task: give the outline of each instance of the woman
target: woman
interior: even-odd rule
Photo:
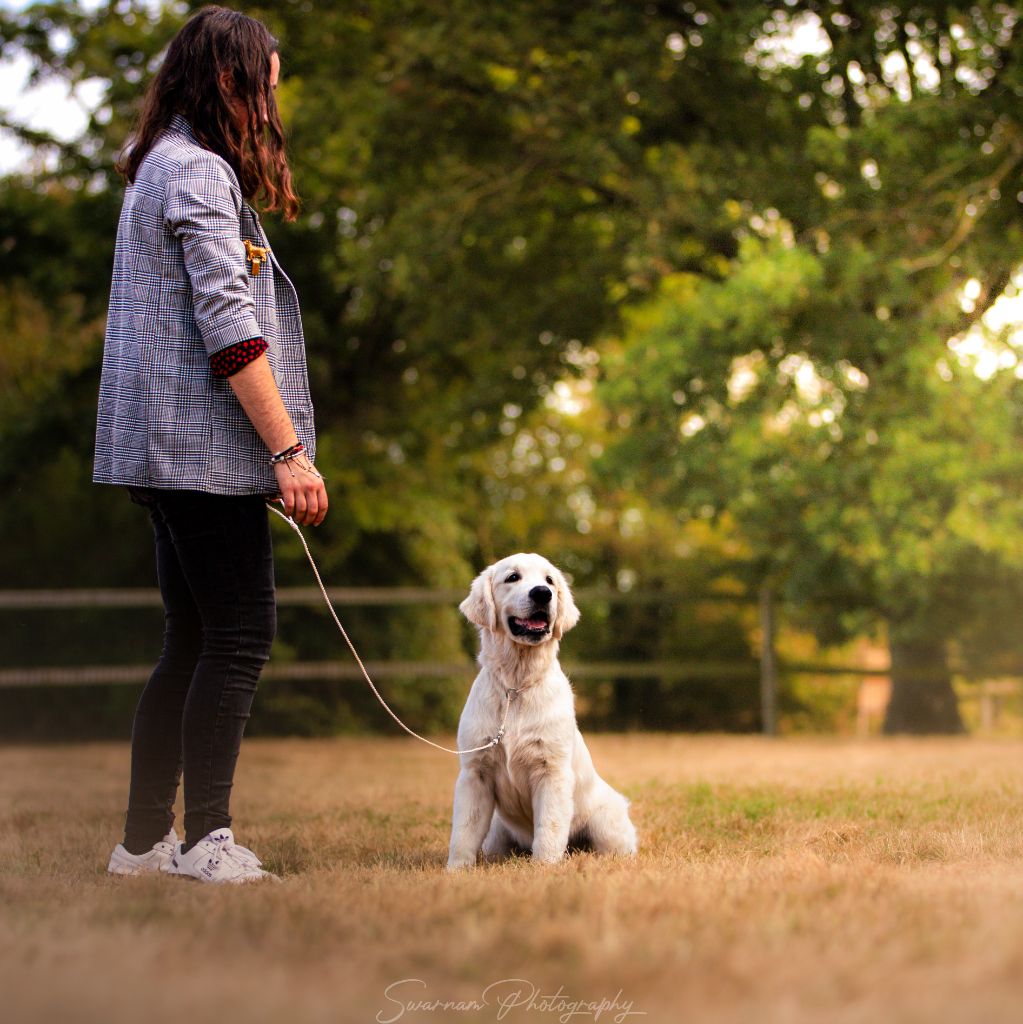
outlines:
[[[154,529],[159,583],[166,610],[163,653],[138,703],[132,731],[131,780],[124,840],[114,850],[107,870],[120,875],[162,870],[214,883],[249,881],[266,876],[253,852],[233,843],[229,802],[237,755],[261,669],[268,658],[276,624],[272,552],[265,496],[282,498],[285,511],[301,524],[320,525],[329,507],[324,482],[313,466],[315,438],[297,293],[274,257],[249,199],[294,219],[297,211],[274,94],[280,67],[275,40],[260,22],[224,8],[205,7],[174,38],[147,95],[121,171],[128,183],[118,231],[100,391],[94,480],[128,487],[135,500],[149,507]],[[174,798],[183,769],[185,811],[183,844],[172,829]]]

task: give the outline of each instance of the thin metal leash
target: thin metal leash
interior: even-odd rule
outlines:
[[[497,732],[488,743],[478,747],[461,750],[444,747],[420,735],[405,725],[392,709],[387,704],[370,677],[356,649],[347,634],[336,613],[304,536],[293,519],[267,501],[266,507],[291,527],[299,537],[321,593],[329,611],[371,690],[385,710],[404,731],[415,738],[441,751],[458,755],[471,753],[489,749],[498,745],[503,739],[510,706],[519,693],[518,689],[506,688],[505,705],[500,726]]]

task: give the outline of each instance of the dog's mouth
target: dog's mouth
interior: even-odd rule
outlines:
[[[528,618],[509,617],[508,622],[509,630],[513,636],[539,639],[548,634],[550,628],[549,613],[545,610],[535,610]]]

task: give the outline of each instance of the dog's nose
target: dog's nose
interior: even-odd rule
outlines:
[[[539,605],[546,605],[550,603],[552,597],[552,593],[551,589],[545,586],[536,586],[529,591],[529,596],[532,601]]]

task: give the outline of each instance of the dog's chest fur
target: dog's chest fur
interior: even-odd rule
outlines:
[[[492,787],[499,813],[509,822],[531,829],[533,820],[533,794],[541,780],[553,773],[571,772],[574,742],[576,730],[572,692],[567,679],[560,670],[534,687],[527,687],[514,697],[509,707],[504,737],[496,747],[474,756],[476,769]],[[485,669],[473,689],[483,705],[480,717],[491,726],[490,736],[497,732],[503,714],[505,687],[488,676]]]

